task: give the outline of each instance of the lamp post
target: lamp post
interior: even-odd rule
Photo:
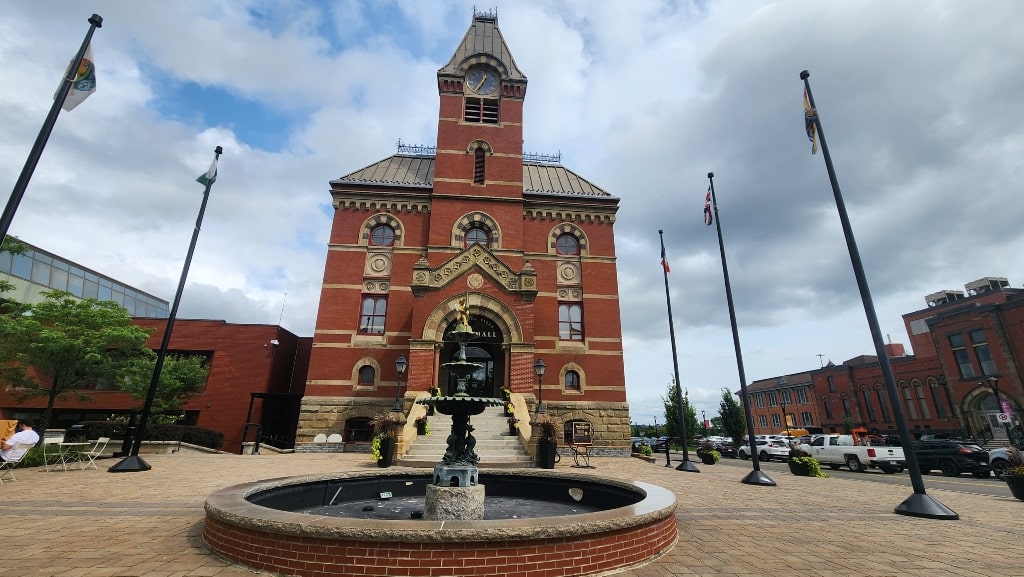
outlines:
[[[538,401],[535,414],[544,414],[545,410],[542,403],[542,380],[546,370],[546,366],[542,359],[538,358],[534,365],[534,369],[538,380]]]
[[[396,393],[395,403],[391,410],[397,413],[402,413],[403,409],[400,396],[401,390],[401,383],[402,377],[408,366],[406,358],[401,353],[395,361],[395,365],[397,374]]]
[[[659,436],[659,426],[657,421],[657,417],[655,415],[654,420],[655,434],[655,438]]]
[[[708,422],[706,418],[705,410],[701,410],[702,419],[702,423],[705,431],[705,439],[709,438]]]
[[[994,376],[989,376],[986,380],[991,388],[996,402],[996,407],[1000,414],[1004,413],[1003,407],[1000,398],[998,387],[998,377]],[[1009,421],[1003,421],[1002,423],[1008,441],[1010,437]]]
[[[789,434],[789,426],[786,419],[786,407],[784,393],[782,386],[788,384],[784,377],[780,377],[778,382],[779,388],[778,394],[782,411],[782,424],[786,431],[787,435]]]

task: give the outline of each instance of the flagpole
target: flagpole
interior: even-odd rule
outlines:
[[[139,454],[148,419],[158,386],[161,372],[169,345],[171,335],[190,265],[194,252],[212,186],[215,180],[215,176],[206,181],[203,197],[182,271],[173,304],[168,317],[160,349],[158,353],[147,394],[130,454],[121,461],[109,468],[107,472],[135,472],[148,470],[152,467]],[[222,152],[222,147],[218,145],[215,149],[214,167]]]
[[[74,80],[74,72],[84,56],[96,28],[102,27],[102,17],[94,13],[88,20],[91,25],[69,69],[72,73],[64,77],[54,101],[20,174],[5,208],[0,218],[0,240],[5,239],[19,205],[48,140],[65,99],[69,92]]]
[[[894,509],[896,513],[910,516],[954,520],[959,519],[958,514],[927,494],[912,443],[913,438],[906,421],[890,361],[884,343],[860,256],[829,152],[808,80],[809,72],[805,70],[799,74],[803,81],[810,109],[807,114],[814,124],[821,147],[855,275],[881,370],[898,429],[914,493]]]
[[[721,226],[721,221],[717,204],[717,199],[713,183],[714,173],[709,171],[708,175],[710,193],[720,252],[724,281],[740,384],[747,429],[749,446],[753,470],[740,481],[746,484],[768,486],[776,486],[776,482],[760,470],[758,454],[749,394],[747,388],[733,299]]]
[[[676,470],[691,472],[700,472],[699,468],[689,460],[688,451],[687,425],[682,400],[682,389],[680,380],[675,336],[668,280],[668,271],[663,234],[663,230],[659,229],[659,236],[661,243],[661,249],[668,317],[672,355],[674,371],[676,403],[680,414],[680,435],[683,448],[683,461],[677,466]],[[666,443],[666,467],[671,466],[669,450],[671,438]]]

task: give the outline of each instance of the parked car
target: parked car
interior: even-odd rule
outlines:
[[[788,444],[782,441],[763,439],[757,439],[756,443],[759,461],[768,461],[775,459],[782,461],[787,461],[789,457],[789,449]],[[741,459],[746,459],[750,458],[750,447],[748,442],[737,448],[737,456]]]
[[[920,471],[925,474],[934,469],[939,469],[945,477],[955,477],[965,472],[970,472],[975,478],[985,478],[990,476],[989,453],[977,445],[951,440],[935,440],[919,440],[914,442],[914,448]]]
[[[664,436],[658,438],[654,443],[652,447],[653,451],[657,453],[658,452],[664,453],[666,449],[666,445],[668,445],[672,439],[668,436]]]
[[[721,455],[724,457],[737,458],[737,450],[731,439],[725,439],[717,443],[717,449]]]
[[[1005,447],[1000,447],[989,451],[989,463],[991,471],[998,477],[1002,479],[1004,473],[1008,466],[1008,452],[1009,448]]]

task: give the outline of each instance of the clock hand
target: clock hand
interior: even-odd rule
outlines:
[[[481,78],[480,82],[478,83],[474,89],[474,91],[478,91],[486,80],[488,75],[484,74]]]

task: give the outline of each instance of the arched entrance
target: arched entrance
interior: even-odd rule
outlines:
[[[478,336],[465,344],[466,361],[482,365],[480,369],[469,376],[466,385],[466,391],[470,396],[485,397],[500,397],[505,375],[505,356],[502,345],[505,337],[495,322],[485,317],[477,315],[469,315],[470,325]],[[455,394],[457,385],[455,375],[449,374],[442,364],[456,360],[459,347],[457,342],[447,336],[458,322],[454,320],[446,326],[444,331],[443,344],[440,354],[440,382],[444,384],[443,394]]]

